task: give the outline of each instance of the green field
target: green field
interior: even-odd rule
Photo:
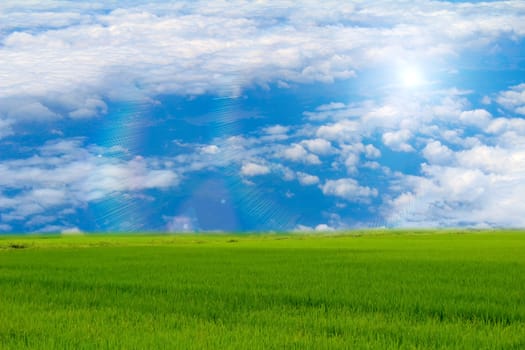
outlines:
[[[47,236],[19,237],[0,237],[0,349],[42,348],[68,349],[172,349],[284,349],[525,349],[525,232],[489,232],[441,231],[437,232],[365,231],[333,235],[272,234],[264,235],[93,235],[73,237]]]

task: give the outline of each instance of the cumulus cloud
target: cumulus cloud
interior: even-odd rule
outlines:
[[[324,139],[319,138],[315,139],[311,139],[302,141],[301,144],[305,146],[309,151],[318,155],[325,155],[330,154],[334,152],[334,148],[333,148],[331,143]]]
[[[519,207],[510,189],[511,183],[519,188],[525,167],[522,152],[525,147],[525,123],[522,118],[510,117],[494,118],[488,110],[472,108],[471,103],[464,98],[470,93],[451,89],[421,95],[415,103],[405,103],[404,97],[394,91],[372,103],[368,100],[314,109],[308,116],[309,124],[292,126],[296,132],[291,138],[291,144],[264,143],[260,140],[267,134],[264,128],[258,137],[244,138],[235,145],[248,145],[243,149],[258,159],[257,163],[276,170],[284,181],[296,179],[303,185],[320,184],[319,188],[324,195],[349,201],[365,203],[373,197],[382,202],[379,212],[392,225],[436,226],[443,225],[475,225],[477,221],[486,226],[513,225],[520,221],[509,214],[518,212],[510,207],[508,213],[499,220],[493,215],[488,215],[488,208],[493,208],[498,199]],[[421,161],[419,176],[408,175],[393,171],[384,165],[380,143],[394,150],[411,152],[409,162]],[[331,165],[329,170],[311,175],[304,172],[304,166],[309,164],[305,159],[309,154],[330,159]],[[387,123],[370,123],[370,111],[376,111],[383,106],[395,106],[395,121]],[[380,181],[377,187],[359,185],[359,176],[366,174],[370,182]],[[286,166],[268,163],[276,157],[292,161]],[[338,119],[342,113],[354,114],[355,109],[361,111],[360,116],[354,115],[349,119]],[[326,180],[328,172],[342,176],[339,180]],[[338,202],[337,209],[344,211],[345,206]],[[470,217],[465,219],[470,210],[476,209]],[[492,190],[491,186],[501,189],[500,193]],[[317,113],[323,113],[323,118],[316,118]],[[463,221],[456,212],[464,216]]]
[[[525,190],[525,147],[506,148],[481,145],[465,150],[453,152],[434,142],[430,144],[436,150],[432,154],[440,159],[444,152],[447,157],[454,156],[455,162],[428,164],[422,164],[422,176],[401,176],[405,191],[391,201],[391,218],[396,225],[413,226],[444,226],[483,225],[488,227],[501,226],[523,227],[525,221],[522,214],[525,207],[519,195]]]
[[[340,197],[345,199],[349,201],[359,201],[371,197],[375,197],[378,193],[376,189],[364,186],[360,186],[356,180],[351,178],[342,178],[344,179],[333,180],[329,180],[321,186],[322,192],[326,195],[330,195]]]
[[[333,231],[335,230],[335,228],[330,226],[326,224],[319,224],[313,229],[316,231],[322,232]]]
[[[304,186],[308,186],[317,184],[318,182],[319,184],[319,178],[316,176],[301,172],[298,172],[297,174],[297,178],[300,184]]]
[[[499,94],[496,99],[497,102],[502,105],[508,109],[512,110],[518,114],[525,115],[525,83],[511,87],[511,90],[504,91]]]
[[[357,167],[360,161],[360,159],[359,154],[355,153],[350,153],[348,154],[347,154],[344,160],[344,165],[346,166],[348,173],[356,173],[357,171]]]
[[[387,146],[396,151],[409,152],[414,151],[414,148],[407,142],[412,138],[412,133],[408,130],[398,130],[400,131],[389,132],[385,132],[382,137],[383,143]]]
[[[328,224],[322,223],[323,224],[319,224],[314,227],[306,225],[298,224],[294,229],[294,231],[299,232],[314,232],[312,231],[321,232],[331,232],[336,230],[337,229],[333,227]]]
[[[36,149],[37,155],[26,158],[7,160],[0,163],[0,208],[2,222],[26,221],[26,226],[35,227],[50,223],[62,216],[61,210],[68,208],[81,208],[91,202],[102,199],[110,195],[132,193],[149,189],[163,189],[179,185],[179,175],[172,170],[163,166],[156,160],[137,156],[126,159],[107,157],[103,154],[104,149],[97,147],[84,147],[82,141],[78,139],[51,141]],[[69,212],[62,211],[64,215]]]
[[[381,155],[381,151],[374,146],[375,145],[369,144],[365,146],[364,151],[367,158],[372,158],[370,159],[379,158]]]
[[[450,162],[453,158],[453,153],[446,145],[442,145],[440,141],[430,141],[425,147],[422,151],[422,155],[432,164],[445,164]]]
[[[270,172],[270,168],[264,165],[249,162],[242,165],[241,170],[241,175],[250,177],[269,174]]]
[[[345,120],[336,123],[328,124],[320,126],[317,130],[316,135],[317,137],[328,140],[342,143],[348,141],[355,141],[361,139],[361,134],[359,133],[361,126],[358,122],[354,121]]]
[[[272,126],[266,127],[262,130],[263,134],[266,134],[261,137],[261,141],[262,140],[269,142],[283,141],[288,139],[289,137],[288,133],[290,129],[289,127],[277,124]]]
[[[308,164],[314,164],[312,165],[322,164],[318,156],[314,154],[309,153],[302,145],[298,144],[294,144],[281,152],[281,156],[285,159],[290,160],[296,162],[300,162]]]
[[[409,179],[411,192],[398,196],[392,203],[393,224],[401,226],[474,226],[479,225],[492,226],[506,226],[523,227],[525,221],[522,214],[524,208],[518,193],[524,190],[522,180],[508,178],[492,174],[486,174],[476,169],[468,169],[457,167],[428,166],[424,168],[425,177],[417,177]]]
[[[465,111],[460,114],[460,120],[467,125],[471,125],[475,126],[479,128],[483,128],[488,125],[492,116],[489,112],[483,109],[477,109],[475,110]]]
[[[494,146],[480,145],[467,150],[460,151],[456,153],[458,164],[466,168],[479,170],[488,173],[499,174],[509,176],[520,176],[525,175],[525,148],[518,147],[514,148],[503,148],[499,146]]]
[[[289,131],[289,127],[287,127],[280,125],[275,125],[268,127],[264,128],[264,132],[267,134],[272,135],[278,135],[285,134]]]
[[[76,101],[68,115],[74,119],[82,119],[94,117],[106,114],[108,109],[107,105],[101,98],[97,97],[88,97],[83,101]]]
[[[385,175],[389,184],[387,188],[376,189],[383,203],[383,214],[391,225],[414,226],[523,226],[523,220],[519,214],[523,209],[517,195],[525,181],[525,167],[523,151],[525,147],[525,122],[522,118],[511,116],[494,118],[490,112],[484,109],[473,109],[467,97],[471,92],[451,89],[431,92],[432,96],[419,92],[417,102],[406,101],[402,95],[395,92],[382,97],[382,101],[367,101],[339,106],[334,111],[328,107],[308,113],[309,121],[321,123],[316,132],[322,131],[324,137],[338,142],[338,156],[332,165],[338,170],[341,164],[351,176],[356,176],[359,167],[372,169]],[[371,135],[379,135],[385,146],[397,151],[410,152],[425,159],[420,165],[420,175],[416,176],[391,171],[379,162],[372,164],[360,163],[360,154],[372,160],[381,158],[381,151],[372,145],[366,147],[362,141]],[[351,193],[359,193],[357,181],[335,182],[331,179],[321,186],[323,193],[348,199]],[[497,102],[512,112],[519,113],[521,86],[517,86],[497,94]],[[346,110],[360,110],[361,116],[353,116],[348,120],[339,120],[339,115],[344,114]],[[346,134],[338,132],[346,125],[352,125],[348,132],[361,136],[353,139]]]
[[[23,103],[9,111],[8,116],[11,119],[15,121],[47,121],[60,118],[59,115],[51,111],[46,107],[39,102],[32,102],[34,103],[25,104]]]

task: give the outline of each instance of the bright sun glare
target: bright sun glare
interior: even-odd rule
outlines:
[[[424,81],[423,75],[419,69],[415,67],[409,67],[402,69],[400,72],[400,79],[404,86],[407,87],[416,87],[421,85]]]

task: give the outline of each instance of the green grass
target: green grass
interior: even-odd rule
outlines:
[[[70,237],[0,237],[0,348],[141,349],[166,348],[195,349],[338,349],[525,349],[525,232],[486,232],[474,233],[446,231],[432,232],[372,231],[343,235],[164,235],[101,235]]]

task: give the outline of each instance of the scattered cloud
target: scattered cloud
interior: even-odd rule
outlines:
[[[504,91],[499,94],[496,99],[497,103],[498,103],[506,108],[511,110],[518,114],[525,115],[525,83],[514,86],[509,89],[511,90]]]
[[[327,155],[332,153],[335,151],[330,142],[324,139],[318,138],[314,139],[311,139],[302,141],[301,144],[303,145],[311,152],[318,155]]]
[[[370,1],[359,3],[322,2],[253,2],[237,3],[198,1],[187,2],[115,1],[100,3],[47,0],[27,3],[5,0],[0,3],[0,199],[0,230],[22,229],[74,233],[84,227],[72,219],[78,211],[112,197],[145,196],[147,192],[173,190],[194,173],[224,171],[230,179],[237,175],[255,191],[254,176],[276,176],[295,191],[283,191],[291,202],[301,198],[300,186],[310,186],[307,191],[323,195],[337,213],[298,227],[324,231],[344,227],[356,205],[392,225],[409,226],[467,225],[524,226],[520,194],[525,192],[525,85],[520,74],[510,80],[494,79],[489,91],[477,91],[477,82],[461,84],[462,69],[510,71],[519,66],[519,55],[497,54],[507,46],[521,47],[525,34],[524,1],[494,1],[478,3],[437,1],[401,2]],[[166,110],[146,116],[153,121],[163,118],[179,123],[172,134],[181,139],[173,153],[166,145],[129,149],[123,146],[128,136],[114,137],[115,146],[106,146],[82,128],[97,128],[118,115],[118,103],[127,101]],[[349,99],[307,92],[292,101],[298,104],[278,115],[260,115],[251,127],[248,121],[235,130],[222,98],[226,98],[232,111],[243,108],[257,110],[251,103],[249,91],[264,91],[261,104],[276,89],[287,94],[297,93],[302,85],[321,89],[334,83],[347,87]],[[203,95],[216,97],[213,107],[221,110],[220,132],[211,136],[200,134],[193,140],[185,139],[184,123],[193,119],[160,98],[173,95],[189,101]],[[192,231],[200,228],[192,215],[180,214],[163,218],[168,231]],[[406,86],[406,67],[418,67],[423,78],[417,88]],[[387,158],[393,150],[411,167],[410,172]],[[117,128],[129,131],[125,123]],[[299,105],[308,110],[294,111]]]
[[[281,156],[285,159],[296,162],[301,162],[303,163],[316,165],[321,164],[321,162],[318,156],[314,154],[309,153],[302,145],[298,144],[294,144],[282,151]]]
[[[398,130],[400,131],[385,132],[382,137],[383,143],[395,151],[410,152],[414,151],[414,149],[408,142],[412,137],[412,133],[408,130]]]
[[[332,180],[328,180],[325,184],[321,186],[322,192],[326,195],[337,196],[345,199],[349,201],[359,201],[371,197],[375,197],[378,193],[376,189],[363,186],[360,186],[356,180],[351,178],[342,178],[344,179]]]
[[[280,135],[285,134],[289,131],[289,127],[287,127],[280,125],[275,125],[268,127],[264,128],[264,132],[267,134],[272,135]]]
[[[379,149],[377,149],[374,145],[370,144],[369,144],[364,147],[364,151],[367,158],[372,159],[373,159],[381,157],[381,153]]]
[[[440,141],[430,141],[425,147],[422,151],[422,155],[432,164],[446,164],[450,162],[453,158],[453,153],[446,145],[442,145]]]
[[[319,178],[316,176],[301,172],[298,172],[297,175],[298,180],[301,185],[306,186],[314,185],[318,183],[319,183]]]
[[[460,114],[460,121],[468,125],[472,125],[480,128],[484,128],[489,123],[492,116],[489,112],[483,109],[477,109],[475,110],[465,111]]]
[[[78,139],[66,140],[51,141],[36,149],[37,154],[30,157],[3,161],[0,165],[0,216],[3,222],[26,221],[26,226],[43,229],[41,225],[53,222],[61,217],[60,210],[68,208],[81,208],[94,201],[100,200],[110,195],[122,194],[150,189],[164,189],[179,185],[179,175],[170,169],[161,167],[156,160],[137,156],[126,160],[112,157],[98,156],[105,150],[98,147],[83,147],[82,141]]]
[[[201,148],[201,152],[204,154],[208,154],[213,155],[218,153],[220,149],[219,148],[217,145],[208,145]]]
[[[336,229],[326,224],[319,224],[314,229],[315,231],[324,232],[333,231]]]
[[[249,162],[251,163],[246,163],[242,165],[241,170],[241,175],[250,177],[269,174],[270,172],[270,168],[264,165],[262,165]]]
[[[359,134],[360,128],[360,124],[355,121],[344,120],[336,123],[328,124],[320,126],[317,130],[316,136],[320,138],[341,143],[355,141],[360,139],[361,135]]]

